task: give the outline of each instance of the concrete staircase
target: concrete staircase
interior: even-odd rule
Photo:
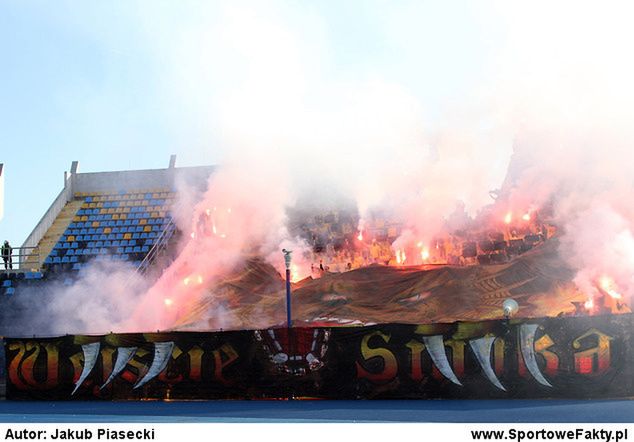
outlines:
[[[48,230],[38,244],[39,256],[29,256],[23,266],[27,268],[40,268],[44,260],[50,253],[60,237],[72,221],[76,213],[80,208],[84,201],[82,200],[73,200],[66,204]]]

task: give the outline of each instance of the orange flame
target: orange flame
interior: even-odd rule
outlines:
[[[588,310],[592,310],[594,306],[594,303],[592,298],[590,298],[584,303],[584,307]]]
[[[527,213],[523,215],[522,218],[525,221],[530,221],[531,217],[530,213]]]
[[[203,279],[201,275],[198,275],[197,280],[198,284],[202,284],[203,283]]]
[[[183,283],[185,286],[189,285],[190,281],[190,279],[191,278],[187,277],[183,279]]]
[[[359,231],[359,233],[357,237],[358,240],[361,241],[363,240],[363,232],[361,231]]]
[[[172,299],[168,298],[165,298],[164,300],[164,304],[166,307],[170,307],[173,303]]]
[[[599,280],[599,285],[602,290],[615,299],[621,299],[622,295],[617,291],[618,287],[616,285],[615,281],[610,277],[604,274]]]
[[[427,261],[428,260],[430,256],[429,249],[426,247],[424,247],[421,252],[421,257],[423,261]]]
[[[506,224],[510,224],[512,221],[512,212],[508,212],[505,216],[504,219],[504,223]]]
[[[396,252],[396,258],[397,264],[401,265],[405,263],[406,259],[406,255],[404,251],[405,250],[398,249]]]

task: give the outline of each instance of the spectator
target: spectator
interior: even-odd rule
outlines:
[[[8,241],[6,239],[1,249],[1,252],[2,258],[4,262],[5,270],[10,269],[12,269],[12,249]]]

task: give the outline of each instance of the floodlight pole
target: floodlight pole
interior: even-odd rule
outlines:
[[[292,328],[291,309],[291,259],[291,255],[292,251],[287,250],[283,249],[284,256],[286,269],[286,302],[287,324],[287,328]]]

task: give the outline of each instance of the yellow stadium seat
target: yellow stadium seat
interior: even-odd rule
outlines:
[[[152,195],[152,199],[158,199],[159,197],[159,193],[153,193]]]
[[[100,223],[99,221],[93,221],[92,223],[92,227],[95,228],[99,227]]]
[[[139,221],[139,225],[146,225],[147,223],[147,219],[140,219]]]
[[[111,233],[111,229],[110,227],[106,227],[103,232],[104,234],[108,234]]]
[[[123,238],[126,240],[130,240],[132,238],[132,234],[130,233],[125,233]]]
[[[115,213],[115,209],[113,208],[109,208],[108,210],[107,208],[107,213],[110,214],[111,214]]]
[[[121,220],[125,220],[127,219],[127,215],[124,213],[123,213],[119,215],[119,219]]]
[[[113,214],[112,219],[113,220],[119,220],[119,214]]]
[[[150,225],[146,225],[144,228],[144,232],[150,232],[152,231],[152,227]]]
[[[73,218],[73,222],[81,222],[81,216],[76,216],[74,217]]]
[[[152,212],[150,215],[151,218],[158,218],[158,212]]]
[[[87,215],[83,215],[82,217],[81,215],[81,220],[79,221],[85,222],[83,221],[88,221],[88,217]]]

